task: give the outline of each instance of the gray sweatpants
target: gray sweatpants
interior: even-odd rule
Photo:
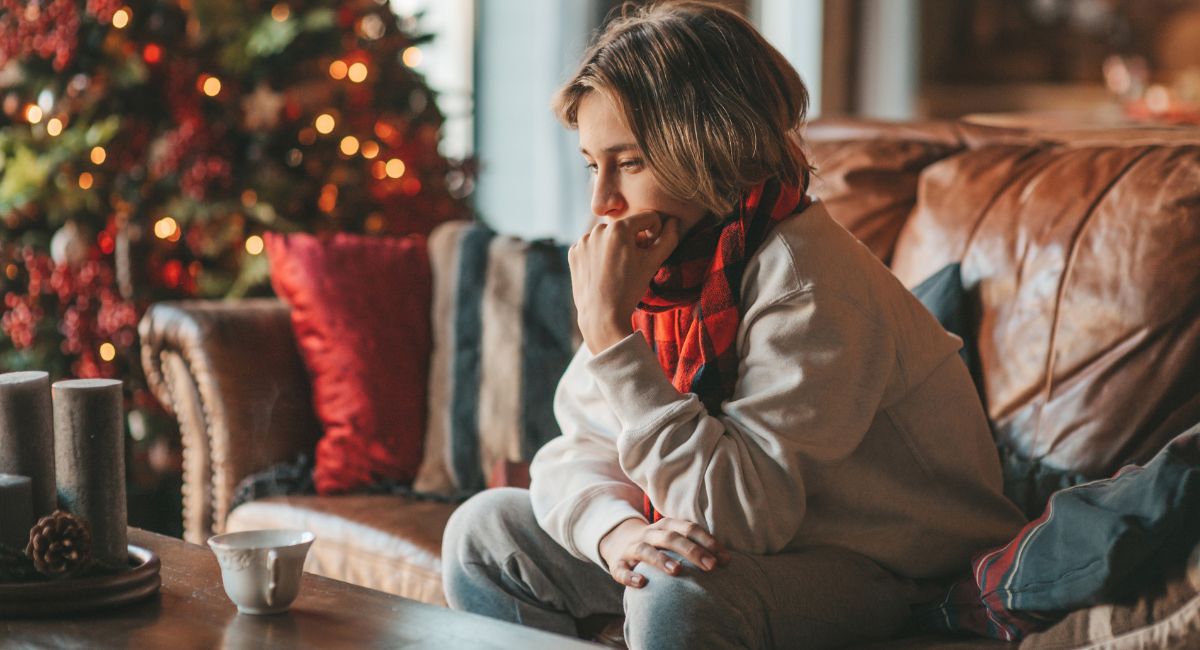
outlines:
[[[526,490],[506,488],[485,491],[464,503],[451,518],[444,534],[442,558],[445,593],[451,607],[575,637],[577,620],[594,615],[625,615],[625,640],[631,648],[823,648],[880,640],[894,635],[908,617],[910,604],[921,597],[914,582],[896,577],[864,556],[833,548],[814,549],[801,553],[766,556],[733,552],[731,562],[708,573],[683,560],[680,575],[670,576],[642,563],[636,569],[647,577],[644,588],[624,588],[594,563],[574,558],[537,525]]]

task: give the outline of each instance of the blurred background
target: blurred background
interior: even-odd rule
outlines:
[[[574,135],[557,124],[549,110],[550,95],[573,70],[589,38],[621,2],[607,0],[0,0],[0,370],[44,369],[55,377],[119,377],[126,385],[130,524],[179,535],[181,448],[173,420],[145,389],[136,324],[150,302],[180,298],[214,299],[269,294],[262,236],[267,231],[352,232],[380,235],[424,233],[445,220],[476,217],[502,232],[530,238],[574,239],[588,222],[587,179]],[[796,67],[811,90],[811,118],[850,116],[895,120],[962,118],[992,124],[1050,123],[1079,128],[1200,123],[1200,0],[728,0],[723,3],[747,16]]]

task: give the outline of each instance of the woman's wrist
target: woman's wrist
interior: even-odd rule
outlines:
[[[648,525],[640,518],[630,518],[621,522],[602,537],[598,545],[598,550],[602,560],[610,567],[615,558],[619,558],[629,541],[641,534],[641,529]]]
[[[581,332],[590,352],[594,355],[601,353],[622,340],[632,333],[632,326],[627,322],[623,324],[616,319],[604,319],[589,326],[586,330]]]

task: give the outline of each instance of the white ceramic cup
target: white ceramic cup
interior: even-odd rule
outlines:
[[[254,530],[212,536],[208,541],[220,564],[224,589],[241,614],[272,614],[286,612],[298,594],[304,562],[309,548],[316,537],[310,532],[295,530]]]

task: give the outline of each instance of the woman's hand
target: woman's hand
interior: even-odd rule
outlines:
[[[597,354],[632,333],[631,316],[657,271],[678,244],[680,237],[678,220],[651,212],[643,212],[624,218],[601,221],[569,249],[568,257],[571,273],[573,297],[577,310],[579,327],[585,343],[593,354]]]
[[[645,577],[633,570],[636,565],[643,562],[654,566],[668,575],[676,575],[680,569],[680,564],[663,551],[671,551],[705,571],[709,571],[718,566],[729,562],[729,554],[719,542],[701,526],[684,520],[665,518],[650,525],[639,519],[627,519],[604,536],[599,543],[599,552],[606,563],[613,579],[624,586],[639,588],[645,585]]]

